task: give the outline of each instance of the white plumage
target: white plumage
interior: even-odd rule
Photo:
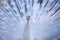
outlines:
[[[60,0],[2,0],[0,4],[0,40],[25,40],[23,39],[28,40],[28,38],[29,36],[29,40],[60,40]],[[29,19],[25,19],[29,17],[27,16],[30,16],[30,19]],[[27,37],[26,39],[23,37]],[[27,21],[29,20],[29,22]],[[27,35],[28,33],[28,36]]]

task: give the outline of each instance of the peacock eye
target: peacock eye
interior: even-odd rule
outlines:
[[[42,4],[43,0],[38,0],[38,3]]]

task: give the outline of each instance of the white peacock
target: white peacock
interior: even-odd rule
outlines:
[[[60,0],[0,0],[0,40],[60,40]]]

